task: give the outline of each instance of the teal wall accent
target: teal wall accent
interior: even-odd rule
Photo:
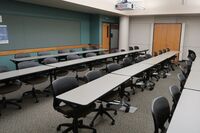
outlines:
[[[77,32],[78,30],[80,35],[75,35],[77,38],[74,42],[70,40],[68,42],[66,39],[62,41],[67,43],[61,43],[62,39],[60,42],[56,43],[56,41],[53,42],[51,38],[45,40],[47,40],[46,42],[42,44],[42,47],[46,47],[60,45],[71,45],[75,43],[75,45],[82,44],[89,44],[90,42],[90,14],[71,11],[54,8],[42,6],[13,1],[14,0],[1,0],[0,3],[0,14],[3,18],[3,22],[1,23],[0,24],[4,24],[8,25],[8,32],[10,39],[11,39],[9,44],[6,44],[0,45],[0,51],[13,49],[32,48],[37,48],[39,44],[34,45],[33,43],[41,40],[35,40],[31,45],[31,41],[28,45],[24,43],[22,39],[27,39],[25,40],[29,41],[30,37],[33,36],[33,32],[28,32],[32,34],[32,35],[28,35],[24,33],[23,32],[28,29],[26,27],[24,30],[24,23],[23,19],[26,19],[26,25],[33,23],[32,26],[33,26],[34,22],[31,22],[31,20],[35,20],[41,22],[41,23],[47,20],[53,21],[57,21],[55,27],[51,28],[54,29],[60,24],[64,24],[65,23],[69,24],[71,21],[70,28],[76,29]],[[3,64],[9,66],[9,68],[13,69],[15,68],[14,63],[11,62],[10,59],[13,55],[9,56],[4,56],[0,57],[0,64]],[[11,32],[9,32],[9,28],[10,28],[12,27]],[[31,27],[29,31],[33,28],[33,30],[36,28],[32,27]],[[73,31],[69,32],[69,37]],[[62,31],[62,33],[66,33],[68,32]],[[46,30],[47,33],[50,30]],[[75,23],[77,24],[73,24],[73,22]],[[31,18],[29,19],[26,18]],[[80,28],[78,29],[75,28]],[[67,34],[66,37],[67,39]],[[28,37],[25,36],[30,36]],[[78,40],[77,42],[75,41]]]
[[[99,44],[99,39],[100,41],[99,37],[100,29],[99,24],[100,26],[100,15],[91,15],[90,18],[90,43],[93,44]]]

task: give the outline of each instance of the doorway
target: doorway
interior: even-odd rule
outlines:
[[[180,23],[155,23],[154,26],[153,40],[153,44],[152,53],[157,52],[160,50],[162,50],[168,48],[173,51],[178,51],[180,50],[181,34],[182,28],[182,24]]]
[[[108,49],[110,52],[115,49],[118,49],[118,45],[119,31],[119,26],[118,24],[108,23],[103,23],[102,26],[103,24],[102,28],[103,26],[102,31],[102,48],[104,49]]]

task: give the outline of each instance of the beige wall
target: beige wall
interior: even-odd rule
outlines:
[[[153,35],[152,28],[154,23],[185,23],[185,34],[183,40],[183,50],[181,51],[183,56],[182,55],[182,59],[186,59],[187,55],[187,51],[188,49],[192,49],[196,51],[199,56],[200,54],[200,17],[198,16],[149,16],[147,17],[132,17],[130,18],[129,35],[129,45],[138,45],[143,48],[150,48],[151,50],[152,38],[153,38],[152,33]]]

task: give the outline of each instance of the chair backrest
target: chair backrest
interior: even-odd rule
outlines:
[[[138,50],[139,48],[139,46],[134,46],[134,50]]]
[[[51,53],[48,51],[44,51],[46,52],[38,52],[37,55],[40,56],[50,55]]]
[[[86,57],[90,57],[98,55],[95,53],[88,53],[87,52]]]
[[[33,67],[41,65],[37,62],[33,61],[26,61],[18,63],[18,68],[21,69]]]
[[[67,60],[71,60],[80,59],[81,57],[81,56],[74,54],[70,55],[68,55],[67,58]]]
[[[189,49],[188,52],[188,58],[190,58],[193,62],[196,58],[196,53],[192,50]]]
[[[89,82],[96,79],[101,77],[102,76],[102,72],[98,70],[92,70],[94,71],[90,71],[85,74],[86,83],[87,82]]]
[[[145,59],[153,58],[152,57],[152,55],[150,54],[145,54]]]
[[[132,63],[132,58],[130,57],[127,57],[123,58],[123,64],[122,62],[123,67],[125,67],[131,65],[132,65],[133,61]]]
[[[32,56],[28,53],[23,53],[19,54],[15,54],[14,57],[15,58],[23,58],[30,57]]]
[[[75,52],[77,50],[73,49],[70,49],[69,52]]]
[[[163,53],[162,50],[159,50],[159,55]]]
[[[139,56],[135,58],[135,62],[138,63],[144,60],[144,58],[140,56]]]
[[[64,49],[62,50],[58,50],[58,54],[67,53],[69,52],[69,49]]]
[[[183,89],[186,81],[186,77],[182,74],[184,73],[178,73],[177,75],[178,79],[180,82],[180,91],[182,92]]]
[[[55,97],[61,94],[71,90],[79,86],[77,79],[74,77],[69,77],[65,76],[65,77],[60,78],[54,81],[53,80],[52,87],[52,91],[54,99],[53,104],[53,105],[56,110],[57,105],[58,107],[61,101]]]
[[[166,51],[169,52],[171,50],[168,48],[166,48]]]
[[[131,46],[129,46],[129,50],[133,50],[135,49]]]
[[[181,94],[180,90],[179,89],[176,85],[171,85],[169,88],[170,93],[172,97],[173,101],[175,105],[176,106],[178,102],[179,98]]]
[[[119,64],[116,63],[112,63],[107,65],[107,70],[109,73],[122,68],[121,67]]]
[[[163,49],[163,53],[166,53],[167,52],[166,49]]]
[[[156,52],[154,52],[154,56],[158,56],[158,53]]]
[[[8,67],[4,65],[0,65],[0,73],[9,71]]]
[[[43,64],[47,64],[56,63],[59,61],[57,59],[53,57],[48,57],[50,58],[45,58],[42,62]]]
[[[164,130],[165,127],[164,126],[166,121],[169,119],[170,115],[170,108],[168,100],[164,97],[160,96],[160,97],[155,98],[152,103],[152,114],[154,122],[155,132],[153,133],[158,133],[159,129]]]
[[[120,52],[122,52],[127,51],[125,49],[121,49]]]

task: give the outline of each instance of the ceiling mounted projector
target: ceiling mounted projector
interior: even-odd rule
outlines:
[[[116,4],[115,7],[117,10],[133,10],[134,9],[134,5],[133,2],[128,2],[128,0],[122,0],[122,1]]]

